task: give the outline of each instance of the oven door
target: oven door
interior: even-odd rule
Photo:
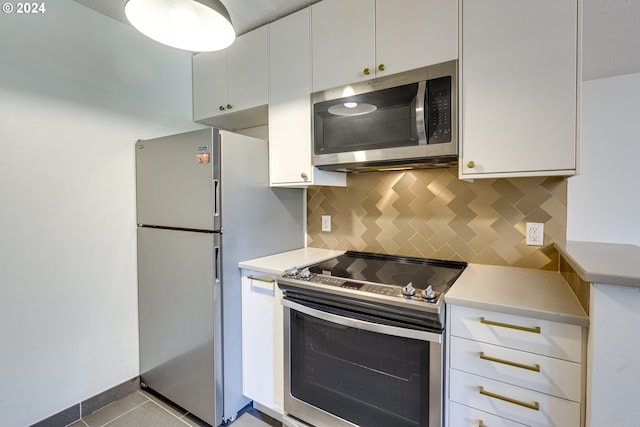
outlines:
[[[314,426],[417,427],[441,427],[443,383],[443,349],[441,332],[431,332],[355,318],[330,307],[310,306],[284,299],[285,359],[285,413]],[[289,425],[301,425],[294,422]]]

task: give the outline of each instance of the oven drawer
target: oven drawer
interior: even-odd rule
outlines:
[[[579,402],[581,398],[581,365],[577,363],[493,345],[456,337],[451,337],[450,364],[451,368],[475,374],[540,392]]]
[[[451,305],[451,335],[525,351],[579,363],[582,361],[582,330],[580,326],[521,316],[455,305]]]
[[[522,424],[481,411],[464,405],[453,402],[450,403],[449,427],[529,427],[525,424]]]
[[[580,426],[580,404],[578,403],[537,392],[453,369],[450,369],[450,400],[511,420],[530,426],[540,427],[544,426],[575,427]]]

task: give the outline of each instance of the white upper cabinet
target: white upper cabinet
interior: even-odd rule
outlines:
[[[194,121],[232,130],[267,124],[268,83],[268,26],[264,26],[238,37],[232,45],[224,51],[200,53],[193,56],[193,109]]]
[[[311,109],[310,102],[311,80],[310,35],[310,10],[307,8],[274,22],[270,25],[269,46],[270,50],[269,61],[270,70],[269,127],[269,166],[271,186],[295,187],[313,185],[323,185],[346,186],[346,175],[342,173],[321,171],[311,165]]]
[[[458,55],[458,6],[456,1],[446,0],[404,0],[400,2],[396,0],[377,0],[376,5],[376,58],[375,69],[378,77],[387,74],[391,74],[457,59]],[[382,74],[379,69],[382,64],[384,70]]]
[[[225,49],[221,51],[201,53],[195,54],[192,58],[192,65],[193,111],[194,121],[201,121],[207,118],[222,114],[226,111],[227,99],[227,53]]]
[[[579,61],[578,54],[579,0],[541,0],[533,2],[506,0],[460,0],[461,37],[460,50],[461,110],[460,135],[460,178],[471,178],[518,176],[571,175],[576,174],[578,85]]]
[[[400,3],[394,0],[324,0],[312,6],[313,92],[417,68],[458,58],[458,3],[450,0],[404,0]]]
[[[312,43],[313,83],[312,88],[313,92],[372,78],[375,65],[375,0],[323,0],[311,6],[312,20]],[[364,69],[369,69],[369,75],[365,75]]]

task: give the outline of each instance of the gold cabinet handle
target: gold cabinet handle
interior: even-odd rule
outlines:
[[[300,175],[301,178],[306,181],[308,179],[308,175],[304,172],[303,171]]]
[[[541,334],[541,328],[537,326],[535,327],[527,327],[499,322],[488,320],[481,316],[480,321],[483,324],[494,326],[518,330],[532,333],[536,333]]]
[[[222,111],[226,110],[225,109],[225,107],[221,105],[220,107],[219,105],[219,110]]]
[[[363,72],[365,76],[366,75],[369,75],[370,73],[370,69],[368,68],[364,68]]]
[[[480,352],[479,357],[484,360],[504,364],[510,366],[519,368],[536,372],[540,372],[540,364],[531,365],[523,364],[516,362],[509,361],[504,359],[497,358],[490,356],[486,355],[484,352]]]
[[[505,396],[490,392],[485,390],[481,385],[479,388],[479,393],[488,397],[500,400],[517,405],[530,409],[534,410],[539,411],[540,407],[539,402],[528,403]]]
[[[467,167],[470,169],[473,169],[475,167],[475,163],[474,161],[470,161],[467,163]]]
[[[254,275],[248,275],[250,276],[246,276],[251,280],[254,280],[262,282],[271,284],[275,282],[275,279],[265,279],[253,276]]]
[[[483,422],[483,420],[479,420],[479,422],[478,427],[487,427]]]
[[[227,104],[226,108],[228,109],[232,109],[232,105],[231,104]]]
[[[385,70],[385,66],[384,64],[380,64],[378,67],[379,72],[380,71],[384,71]]]

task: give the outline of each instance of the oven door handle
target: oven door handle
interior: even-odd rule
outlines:
[[[375,323],[365,321],[342,316],[315,309],[283,298],[282,305],[288,308],[308,315],[323,320],[336,324],[362,330],[394,336],[438,343],[442,343],[442,333],[437,333]]]

